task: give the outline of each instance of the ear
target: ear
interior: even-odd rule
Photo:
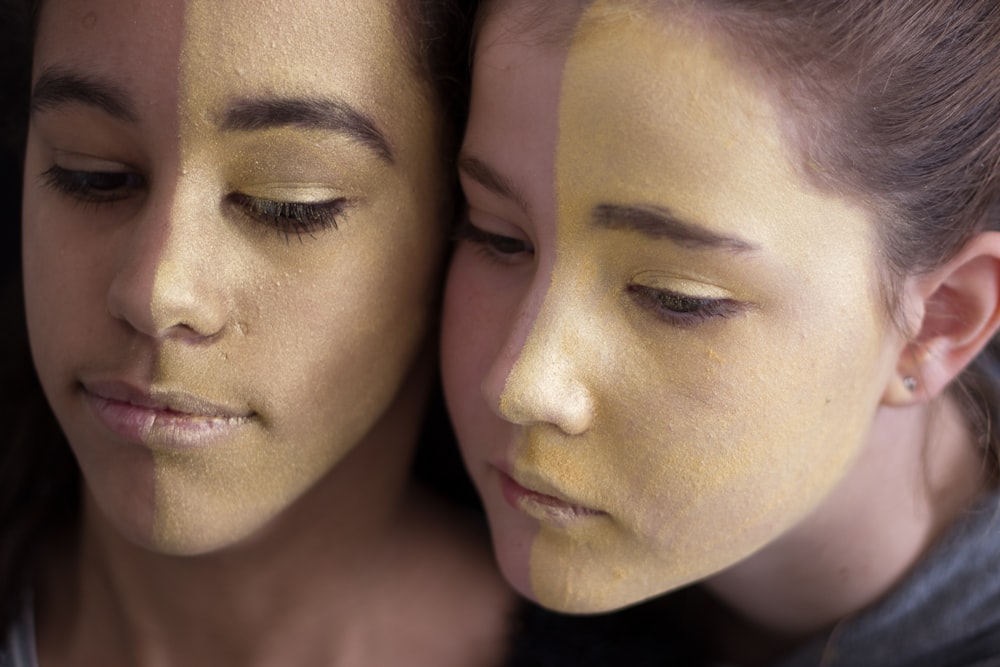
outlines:
[[[948,385],[976,356],[992,337],[1000,325],[1000,232],[983,232],[972,238],[954,258],[929,274],[913,277],[907,285],[905,308],[908,319],[917,323],[917,333],[900,352],[895,374],[883,396],[883,404],[901,406],[929,400],[939,395]]]

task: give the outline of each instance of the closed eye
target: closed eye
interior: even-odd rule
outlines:
[[[91,171],[67,169],[58,165],[54,165],[42,174],[46,185],[61,193],[83,202],[100,204],[116,202],[127,198],[146,187],[145,179],[140,173],[125,171]]]
[[[531,243],[525,240],[484,230],[472,224],[466,215],[456,231],[456,240],[474,245],[478,248],[485,257],[503,264],[511,264],[517,262],[523,257],[531,257],[534,253],[534,249]]]
[[[341,197],[319,202],[290,202],[269,200],[241,193],[233,193],[227,196],[228,201],[239,208],[253,220],[275,229],[277,233],[285,236],[286,240],[293,235],[300,239],[304,234],[314,238],[316,233],[330,228],[338,229],[338,221],[345,213],[349,206],[349,199]]]
[[[628,293],[639,306],[652,312],[656,317],[669,323],[681,326],[695,326],[711,319],[731,317],[743,311],[745,306],[737,301],[725,298],[717,298],[695,297],[668,290],[659,289],[637,284],[631,284],[626,288]]]

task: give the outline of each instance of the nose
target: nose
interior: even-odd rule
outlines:
[[[516,316],[503,347],[488,372],[482,386],[487,401],[502,418],[520,425],[551,424],[568,435],[581,435],[591,427],[595,414],[595,402],[589,386],[587,368],[587,337],[577,326],[581,313],[570,304],[559,305],[560,296],[550,294],[535,301],[530,294]]]
[[[118,254],[118,265],[107,292],[107,306],[111,316],[126,323],[135,330],[156,339],[204,340],[215,336],[223,330],[229,318],[225,283],[220,274],[220,257],[224,249],[218,241],[220,222],[214,214],[218,207],[201,204],[196,196],[175,194],[156,202],[151,195],[149,202],[137,216],[126,223],[121,232],[124,236]]]

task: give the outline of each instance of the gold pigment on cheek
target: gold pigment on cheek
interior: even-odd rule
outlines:
[[[532,544],[530,570],[533,595],[544,605],[575,612],[603,611],[629,604],[711,575],[739,561],[788,530],[820,503],[846,473],[858,454],[893,360],[874,291],[868,216],[844,200],[815,191],[794,168],[767,96],[727,62],[711,39],[682,20],[646,14],[639,6],[599,0],[587,8],[569,47],[561,88],[555,174],[557,205],[555,261],[550,287],[520,359],[539,359],[556,350],[550,323],[559,322],[577,337],[562,353],[595,404],[593,426],[583,435],[555,438],[551,427],[535,428],[514,454],[513,468],[523,475],[533,471],[582,503],[607,513],[564,526],[543,522]],[[751,260],[706,250],[703,257],[636,234],[630,238],[593,230],[592,209],[602,203],[658,205],[727,234],[742,236],[761,248]],[[737,315],[692,326],[664,323],[629,301],[624,288],[636,274],[666,267],[686,274],[681,291],[704,279],[709,294],[722,290],[753,304]],[[505,387],[541,386],[540,367],[517,363]]]
[[[229,401],[252,398],[244,393],[254,386],[267,386],[267,365],[252,357],[254,340],[277,342],[286,349],[271,349],[277,364],[296,353],[294,340],[282,343],[274,339],[267,313],[280,312],[280,279],[271,281],[271,272],[254,263],[255,257],[235,258],[231,244],[239,241],[228,222],[215,212],[230,186],[224,179],[227,136],[216,129],[217,115],[233,99],[288,92],[268,84],[289,67],[289,36],[302,37],[291,20],[276,33],[268,13],[270,2],[240,7],[201,0],[187,2],[184,43],[180,67],[180,116],[181,170],[168,250],[177,254],[178,262],[162,261],[158,268],[153,306],[156,321],[167,327],[179,317],[176,305],[164,296],[183,289],[201,290],[189,297],[202,300],[202,334],[218,336],[211,364],[185,344],[163,346],[157,383],[180,382],[185,391]],[[265,435],[259,418],[250,426],[244,426],[235,443],[188,452],[154,449],[157,491],[155,541],[166,551],[202,550],[225,544],[245,534],[289,500],[300,472],[295,466],[283,465],[278,451]],[[246,44],[261,35],[275,36],[260,45],[267,57],[245,57]],[[215,265],[217,276],[204,270]]]
[[[383,418],[413,362],[428,323],[431,286],[443,248],[443,222],[435,215],[440,189],[435,134],[428,103],[397,38],[392,3],[313,0],[233,3],[193,0],[187,3],[180,69],[180,169],[169,234],[155,280],[152,315],[163,325],[178,322],[182,299],[188,296],[210,340],[205,346],[167,339],[160,347],[155,386],[181,390],[255,414],[222,444],[187,450],[153,447],[156,481],[154,540],[163,552],[203,553],[253,533],[323,478]],[[264,98],[337,98],[373,116],[395,143],[392,166],[353,140],[332,131],[297,155],[295,147],[313,133],[290,126],[264,132],[224,132],[217,127],[222,111],[234,100]],[[250,220],[225,202],[231,192],[294,202],[289,189],[307,184],[304,201],[326,194],[357,199],[338,226],[284,241],[276,230]],[[264,192],[243,192],[263,183]],[[405,120],[395,109],[408,109]]]

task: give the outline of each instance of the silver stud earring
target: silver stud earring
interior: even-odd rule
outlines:
[[[917,388],[918,384],[916,379],[912,376],[904,376],[902,379],[902,385],[908,392],[913,393]]]

